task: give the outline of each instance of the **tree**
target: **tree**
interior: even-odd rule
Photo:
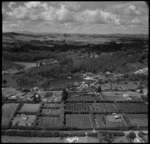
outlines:
[[[67,93],[66,89],[63,89],[62,96],[62,100],[65,101],[66,100],[68,96],[68,91]]]
[[[136,134],[134,132],[130,132],[128,135],[130,139],[132,139],[136,138]]]
[[[97,86],[99,87],[95,90],[99,93],[101,93],[102,89],[101,90],[101,86]]]
[[[3,81],[4,84],[7,84],[7,80],[5,78]]]

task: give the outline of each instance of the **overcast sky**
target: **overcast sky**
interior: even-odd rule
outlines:
[[[2,2],[3,28],[3,32],[13,31],[15,32],[19,31],[40,32],[49,32],[76,33],[85,33],[108,34],[117,33],[138,34],[148,34],[149,28],[149,10],[145,2],[139,1],[129,1],[123,2],[119,1],[113,2],[71,2],[45,2],[47,1],[41,2]]]

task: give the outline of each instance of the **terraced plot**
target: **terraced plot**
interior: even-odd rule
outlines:
[[[13,117],[16,111],[19,104],[11,103],[6,103],[8,104],[3,104],[2,109],[2,119],[1,124],[2,128],[8,128],[11,122],[11,120]]]
[[[143,103],[116,103],[117,108],[121,110],[122,112],[129,113],[144,113],[142,112],[147,113],[148,111],[148,105]]]
[[[93,128],[93,125],[91,116],[88,114],[67,114],[66,117],[66,126],[75,127],[83,129],[82,128],[84,129],[85,128]]]
[[[37,127],[43,129],[47,129],[52,128],[59,127],[63,125],[63,123],[60,117],[39,117],[37,123]]]
[[[36,113],[40,110],[40,106],[42,105],[38,104],[28,104],[27,103],[23,104],[23,105],[19,111],[21,113]]]

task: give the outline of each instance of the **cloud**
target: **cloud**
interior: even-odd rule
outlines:
[[[141,14],[141,11],[136,8],[136,6],[131,4],[132,5],[127,6],[129,7],[125,9],[125,14],[136,14],[137,15]]]

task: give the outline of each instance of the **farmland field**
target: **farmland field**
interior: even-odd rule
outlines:
[[[118,108],[119,109],[123,112],[128,113],[139,113],[146,112],[147,114],[148,110],[148,105],[147,105],[143,103],[116,103],[116,105]]]
[[[40,108],[40,104],[25,104],[27,103],[23,104],[23,105],[19,111],[20,113],[24,113],[28,112],[29,114],[29,112],[34,113],[38,112]]]
[[[26,115],[20,114],[22,115],[19,114],[15,116],[12,121],[12,126],[17,126],[15,125],[20,126],[33,126],[34,123],[36,119],[36,115]]]
[[[66,103],[65,108],[66,111],[81,112],[88,112],[89,111],[88,104],[86,103]]]
[[[127,114],[127,116],[129,120],[131,123],[131,125],[135,126],[139,126],[137,125],[142,126],[148,126],[148,114]]]
[[[42,110],[41,114],[44,115],[53,115],[51,116],[55,115],[53,116],[59,116],[61,113],[61,109],[42,109]]]
[[[9,126],[11,122],[11,118],[12,120],[13,116],[15,113],[19,104],[9,103],[8,104],[4,104],[2,107],[2,119],[1,126],[4,127],[9,127]]]
[[[67,114],[66,117],[66,126],[74,127],[81,128],[93,128],[93,125],[91,116],[87,114]]]
[[[37,127],[45,129],[48,128],[52,128],[59,127],[63,125],[62,121],[60,117],[39,117],[38,120],[37,124],[38,122]]]

